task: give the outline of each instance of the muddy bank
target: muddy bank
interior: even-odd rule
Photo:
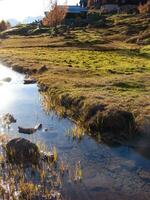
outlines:
[[[70,118],[73,120],[89,134],[97,138],[100,138],[107,143],[122,143],[126,142],[131,139],[135,136],[137,132],[136,127],[136,123],[133,115],[129,112],[116,108],[107,109],[107,106],[104,104],[88,104],[86,99],[83,96],[79,97],[73,98],[68,94],[61,93],[60,91],[54,88],[52,89],[44,85],[39,83],[39,87],[42,92],[42,96],[44,96],[44,100],[47,105],[49,110],[53,109],[57,111],[59,115]],[[44,89],[44,94],[43,92]]]
[[[5,59],[1,61],[6,65],[10,67],[15,71],[22,73],[27,74],[36,79],[39,87],[39,91],[43,93],[49,105],[48,104],[49,109],[54,109],[60,114],[64,117],[68,117],[74,121],[86,131],[89,134],[93,136],[102,140],[107,143],[114,143],[125,144],[132,139],[138,134],[140,125],[136,123],[134,116],[132,113],[119,106],[115,107],[112,105],[108,105],[101,103],[89,103],[88,99],[83,96],[72,97],[69,92],[61,91],[61,89],[57,87],[53,87],[53,84],[51,87],[44,82],[39,79],[39,76],[47,70],[46,66],[42,66],[37,68],[32,68],[25,66],[19,66]]]
[[[45,109],[46,113],[55,110],[57,114],[65,118],[65,117],[69,118],[75,122],[75,123],[82,129],[78,131],[84,131],[98,142],[103,142],[112,147],[116,147],[119,145],[127,146],[133,149],[138,153],[148,159],[150,158],[150,134],[149,136],[150,125],[148,124],[144,126],[136,123],[136,121],[132,113],[126,111],[120,110],[114,108],[108,111],[105,105],[96,104],[86,105],[86,101],[84,97],[72,98],[67,94],[61,94],[59,90],[55,89],[50,89],[45,85],[39,84],[39,86],[43,101],[43,105]],[[42,88],[44,92],[41,91]]]

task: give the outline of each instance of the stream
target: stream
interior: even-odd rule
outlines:
[[[6,130],[0,125],[1,130],[0,134],[6,133],[13,137],[23,137],[32,141],[44,144],[45,148],[50,150],[54,144],[58,152],[59,157],[63,159],[72,169],[80,160],[83,172],[83,179],[81,182],[77,183],[66,181],[63,190],[63,194],[66,200],[107,200],[114,200],[133,199],[146,200],[150,199],[150,157],[138,152],[131,148],[124,146],[111,147],[105,144],[97,142],[91,137],[86,135],[80,140],[74,140],[66,134],[69,129],[71,130],[75,125],[74,123],[67,119],[60,118],[54,111],[50,111],[48,115],[42,106],[42,97],[38,90],[37,84],[23,85],[24,75],[15,72],[1,64],[0,65],[0,80],[7,77],[12,78],[11,82],[0,81],[0,114],[1,116],[7,113],[12,114],[17,119],[17,123],[11,126],[10,130]],[[34,127],[37,123],[41,123],[44,128],[31,135],[27,135],[18,133],[18,126],[27,127]],[[43,129],[47,129],[49,131],[44,131]]]

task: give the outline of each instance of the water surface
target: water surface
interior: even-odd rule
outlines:
[[[38,141],[45,145],[47,149],[51,149],[54,144],[58,151],[59,157],[64,159],[72,169],[78,161],[81,161],[81,165],[83,170],[83,178],[82,182],[76,184],[72,182],[66,181],[63,191],[66,200],[98,200],[103,199],[112,200],[116,199],[120,200],[125,199],[138,199],[142,200],[146,199],[150,199],[150,164],[149,157],[146,157],[142,154],[140,154],[128,147],[122,146],[113,148],[101,143],[99,143],[90,137],[85,135],[81,141],[75,140],[66,136],[66,130],[71,129],[75,125],[67,119],[63,119],[56,115],[55,112],[50,112],[48,116],[42,107],[40,95],[36,84],[30,85],[23,85],[24,76],[9,69],[4,66],[0,65],[0,80],[7,77],[11,77],[12,81],[8,83],[6,82],[0,81],[0,115],[10,113],[14,115],[17,120],[17,123],[13,125],[7,133],[13,137],[24,137],[33,141],[36,142]],[[37,132],[31,136],[18,133],[17,126],[28,127],[33,127],[38,123],[42,123],[44,128],[48,129],[47,133],[42,130]],[[1,125],[1,134],[6,132]],[[145,176],[144,174],[149,174]]]

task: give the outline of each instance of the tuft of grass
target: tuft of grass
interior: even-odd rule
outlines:
[[[75,173],[74,181],[76,182],[77,181],[81,181],[83,178],[83,173],[80,162],[79,160],[76,164]]]
[[[58,159],[58,154],[55,146],[54,146],[52,151],[53,151],[54,158],[54,162],[56,162]]]
[[[71,129],[72,130],[68,129],[66,132],[66,134],[69,138],[70,137],[74,139],[80,140],[84,137],[85,133],[84,135],[84,129],[79,126],[80,125],[74,125],[76,126]]]

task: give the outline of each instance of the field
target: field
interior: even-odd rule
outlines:
[[[150,89],[150,37],[149,16],[136,15],[138,16],[125,15],[117,15],[107,17],[107,27],[97,28],[92,27],[71,29],[70,31],[61,35],[53,36],[46,34],[28,36],[16,35],[12,35],[7,38],[0,41],[0,57],[1,61],[9,65],[15,69],[19,66],[23,72],[27,71],[31,73],[45,89],[50,101],[47,106],[54,108],[60,113],[68,116],[77,122],[86,122],[85,118],[90,115],[90,121],[97,110],[93,114],[89,114],[90,110],[98,105],[102,107],[101,113],[104,115],[111,110],[121,110],[131,112],[135,118],[136,124],[142,126],[149,123],[150,117],[150,99],[149,95]],[[43,65],[47,66],[48,70],[42,73],[38,73],[38,69]]]

